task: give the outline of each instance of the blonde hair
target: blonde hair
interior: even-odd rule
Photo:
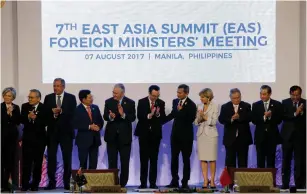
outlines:
[[[213,92],[210,88],[206,88],[204,89],[199,92],[199,96],[208,98],[210,102],[214,97],[213,94]]]

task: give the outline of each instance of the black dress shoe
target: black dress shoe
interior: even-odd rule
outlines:
[[[184,189],[189,189],[189,188],[188,184],[182,184],[181,188]]]
[[[48,186],[43,189],[45,190],[52,190],[56,189],[55,184],[49,184]]]
[[[289,189],[289,186],[287,186],[283,185],[281,188],[282,190],[286,190]]]
[[[145,185],[141,184],[138,188],[140,189],[144,189],[147,188],[147,185]]]
[[[38,191],[38,187],[33,187],[32,186],[31,191]]]
[[[22,187],[21,190],[22,191],[28,191],[30,189],[26,187]]]
[[[68,185],[64,185],[64,189],[66,190],[70,190],[70,186]]]
[[[157,185],[155,184],[151,184],[150,187],[152,189],[158,189]]]
[[[168,188],[179,188],[179,184],[177,183],[178,184],[173,183],[169,183],[171,184],[165,186]]]

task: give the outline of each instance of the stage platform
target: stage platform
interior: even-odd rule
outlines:
[[[14,193],[69,193],[69,191],[65,190],[62,188],[57,188],[56,190],[46,191],[42,188],[35,192],[30,191],[26,192],[22,192],[19,190],[18,190]],[[127,189],[127,193],[155,193],[153,192],[145,192],[147,191],[140,192],[135,191],[138,190],[138,186],[128,186]],[[306,193],[306,189],[300,189],[296,191],[298,192],[296,193]],[[216,193],[222,193],[219,191],[223,189],[221,188],[217,188],[217,191],[213,192]],[[290,191],[288,190],[283,191],[283,190],[279,193],[290,193]],[[196,186],[190,185],[191,188],[196,187],[201,188],[201,186],[199,185]],[[160,190],[167,189],[164,187],[159,187]],[[157,191],[156,193],[158,193]]]

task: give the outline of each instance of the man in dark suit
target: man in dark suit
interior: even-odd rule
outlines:
[[[239,89],[235,88],[230,90],[230,97],[231,101],[221,106],[221,112],[219,116],[219,122],[224,125],[224,130],[223,143],[225,147],[226,151],[225,166],[230,167],[237,167],[236,157],[238,157],[238,168],[247,168],[248,164],[248,153],[249,145],[253,143],[249,124],[251,120],[251,105],[241,100],[241,93]]]
[[[183,163],[184,164],[183,171],[182,188],[188,188],[188,182],[190,178],[190,158],[192,151],[194,135],[193,130],[193,123],[196,117],[197,108],[194,102],[188,97],[189,91],[189,86],[183,84],[178,86],[177,93],[178,98],[173,100],[172,107],[172,111],[167,117],[166,121],[170,121],[170,120],[174,119],[171,136],[171,165],[172,181],[167,187],[175,188],[179,187],[178,164],[179,156],[180,152],[182,153]]]
[[[263,85],[260,89],[260,96],[261,100],[253,103],[252,108],[252,121],[256,126],[254,138],[254,142],[256,146],[257,158],[257,164],[258,168],[275,168],[275,162],[276,148],[279,143],[280,145],[280,137],[278,127],[282,120],[282,112],[283,112],[282,108],[281,103],[277,101],[270,98],[272,92],[271,87],[267,85]]]
[[[165,119],[165,102],[159,98],[160,94],[160,89],[158,85],[153,85],[149,87],[149,96],[146,97],[139,100],[137,110],[137,115],[138,121],[135,132],[135,136],[139,136],[139,146],[141,169],[140,174],[141,172],[140,178],[141,184],[139,188],[147,188],[148,163],[150,160],[150,167],[149,176],[150,188],[154,189],[159,188],[156,186],[157,170],[157,165],[158,157],[160,142],[162,138],[162,126]]]
[[[20,110],[19,106],[13,103],[13,101],[16,97],[16,91],[13,87],[8,87],[3,90],[2,95],[4,101],[1,105],[1,156],[2,154],[1,161],[1,192],[5,192],[9,191],[9,186],[8,184],[10,176],[12,180],[12,186],[11,190],[13,191],[18,185],[18,181],[17,177],[18,169],[16,169],[16,165],[17,161],[16,159],[17,153],[17,146],[19,134],[18,127],[20,123]]]
[[[69,190],[69,184],[71,173],[72,151],[72,147],[74,135],[74,130],[72,124],[72,120],[74,111],[76,107],[76,99],[74,95],[64,92],[65,86],[65,80],[61,78],[56,78],[53,83],[54,92],[46,96],[44,102],[48,114],[47,118],[48,120],[47,135],[48,143],[47,141],[48,167],[48,172],[49,184],[44,190],[51,190],[56,188],[56,183],[55,176],[57,161],[57,154],[58,146],[60,143],[62,154],[64,169],[64,174],[63,179],[64,185],[64,189]]]
[[[283,139],[282,146],[283,154],[282,173],[283,189],[288,189],[290,180],[291,168],[291,161],[294,152],[294,174],[296,187],[302,189],[306,186],[306,100],[301,98],[302,89],[298,86],[292,86],[290,89],[290,98],[286,99],[282,101],[283,109],[283,123],[281,133],[282,141]]]
[[[43,156],[46,144],[46,110],[43,104],[40,103],[41,95],[40,91],[35,89],[31,89],[28,98],[30,102],[22,104],[21,115],[21,122],[24,126],[23,130],[22,151],[22,191],[27,191],[30,187],[32,191],[38,191],[38,187],[41,179]],[[32,173],[32,181],[31,186],[29,182]]]
[[[107,149],[109,169],[117,169],[118,155],[119,151],[121,164],[120,183],[121,187],[125,187],[128,181],[129,175],[129,167],[131,147],[132,137],[132,122],[134,122],[136,118],[135,107],[135,102],[125,96],[125,88],[123,84],[115,84],[113,91],[113,97],[106,100],[105,103],[104,113],[103,117],[107,122],[105,134],[104,139],[107,144]]]
[[[78,150],[80,165],[83,169],[97,169],[98,153],[98,149],[101,144],[100,131],[103,126],[104,122],[101,115],[100,110],[98,106],[93,104],[93,98],[90,90],[81,90],[79,93],[79,98],[81,102],[77,107],[75,111],[74,118],[74,128],[78,130],[78,133],[76,139],[76,145],[78,146]],[[89,168],[87,165],[88,155],[89,157]]]

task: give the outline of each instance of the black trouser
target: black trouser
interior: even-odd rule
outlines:
[[[156,185],[157,173],[157,167],[158,157],[160,142],[161,138],[151,137],[139,137],[139,145],[140,161],[140,165],[141,169],[140,176],[141,185],[147,185],[148,169],[148,162],[150,161],[149,179],[150,185]]]
[[[18,168],[16,168],[17,158],[17,147],[18,145],[17,138],[11,139],[13,138],[7,138],[6,140],[2,140],[1,144],[1,188],[7,189],[8,187],[8,182],[11,175],[12,183],[14,186],[18,186]]]
[[[22,187],[24,188],[28,188],[30,187],[29,183],[32,172],[32,183],[31,187],[37,188],[38,187],[41,180],[42,168],[43,159],[45,148],[45,143],[43,142],[36,142],[25,140],[22,143]]]
[[[59,140],[54,137],[48,139],[47,151],[48,157],[48,172],[49,184],[54,185],[56,185],[55,175],[57,167],[57,154],[58,146],[60,143],[62,154],[64,169],[64,173],[63,178],[64,186],[69,186],[69,184],[71,173],[72,153],[72,147],[73,141],[71,137],[65,136],[65,138],[63,138],[59,137]]]
[[[256,144],[257,160],[257,167],[260,168],[275,168],[275,163],[276,149],[277,145],[275,141],[272,141],[272,140],[268,135],[266,131],[264,135],[264,140],[261,142]],[[266,166],[265,164],[266,161]]]
[[[294,175],[295,183],[296,187],[301,188],[303,188],[306,184],[306,162],[303,162],[307,160],[306,159],[306,152],[305,145],[302,144],[302,141],[299,140],[302,138],[297,135],[293,134],[296,138],[293,138],[287,141],[283,141],[282,148],[283,153],[282,172],[282,178],[283,186],[285,187],[289,187],[291,170],[291,162],[293,154],[294,154]]]
[[[80,167],[82,167],[82,169],[95,169],[97,168],[98,156],[98,150],[99,146],[93,145],[92,146],[83,148],[84,147],[78,147],[78,153],[79,157]],[[87,161],[89,157],[89,167],[87,167]]]
[[[193,142],[194,141],[184,140],[177,140],[174,138],[172,138],[171,141],[171,168],[172,180],[172,184],[178,184],[179,178],[178,174],[179,156],[180,152],[182,153],[183,165],[184,163],[183,171],[183,175],[182,184],[187,184],[190,178],[190,170],[191,172],[190,165],[190,157],[192,152]]]
[[[131,148],[131,143],[127,144],[122,144],[117,138],[115,141],[111,142],[107,142],[107,149],[108,159],[109,169],[117,169],[118,157],[118,152],[120,155],[120,161],[121,165],[120,174],[120,183],[121,187],[125,187],[128,181],[129,175],[129,167]]]
[[[235,169],[238,165],[238,168],[247,168],[248,164],[248,155],[249,145],[244,144],[239,142],[239,141],[238,137],[233,144],[229,146],[225,146],[226,151],[225,166],[230,167],[234,167]]]

